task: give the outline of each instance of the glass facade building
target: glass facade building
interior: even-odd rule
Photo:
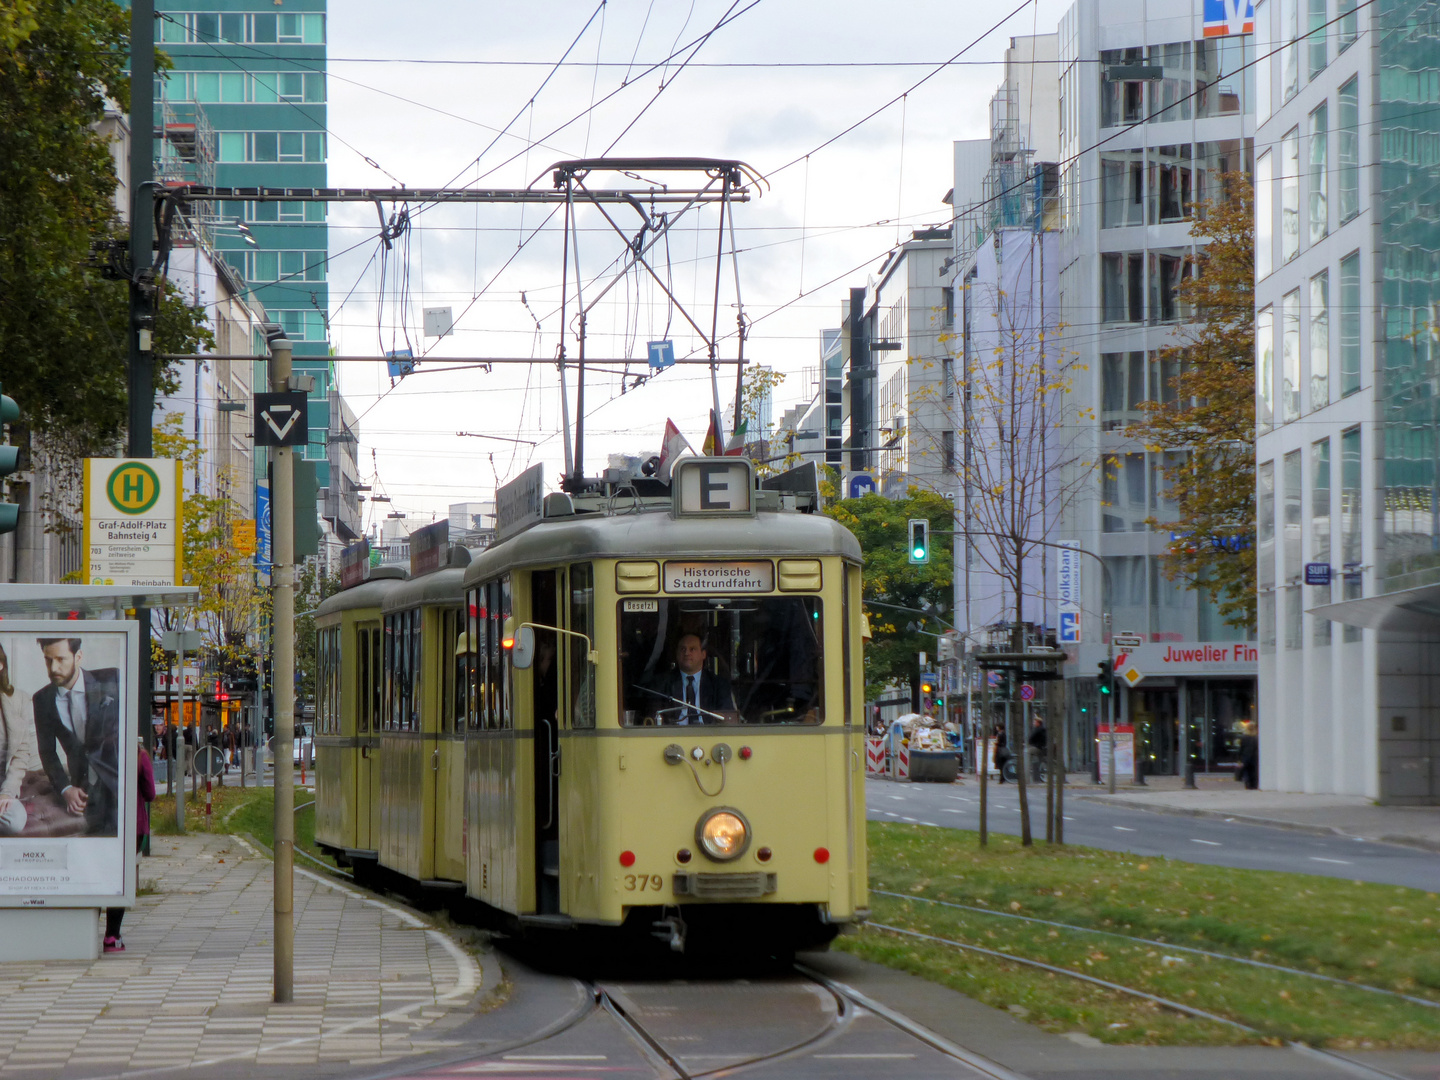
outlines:
[[[1260,531],[1284,536],[1286,541],[1260,553],[1262,787],[1362,795],[1388,803],[1440,803],[1440,696],[1431,691],[1440,657],[1440,521],[1437,516],[1440,360],[1440,116],[1440,4],[1433,0],[1379,0],[1372,5],[1312,0],[1301,19],[1298,0],[1261,0],[1255,7],[1257,37],[1277,51],[1257,67],[1260,109],[1257,145],[1279,155],[1266,196],[1257,201],[1257,399],[1277,402],[1273,413],[1259,415]],[[1304,387],[1291,408],[1283,405],[1291,377]],[[1292,140],[1302,163],[1292,183],[1288,163]],[[1293,186],[1297,213],[1293,239],[1287,219]],[[1274,475],[1278,498],[1266,498],[1266,477]]]

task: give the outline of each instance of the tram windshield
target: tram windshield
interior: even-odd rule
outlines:
[[[619,600],[621,716],[624,726],[665,726],[685,724],[817,724],[823,722],[822,605],[819,597],[687,597]]]

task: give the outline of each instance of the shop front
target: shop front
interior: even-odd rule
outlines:
[[[1245,722],[1256,720],[1256,692],[1258,649],[1251,643],[1204,644],[1185,642],[1160,642],[1115,650],[1116,691],[1114,699],[1119,725],[1132,727],[1144,772],[1151,775],[1179,775],[1185,772],[1185,755],[1189,753],[1196,774],[1233,772],[1238,763],[1240,739]],[[1093,679],[1087,678],[1106,655],[1100,645],[1083,649],[1078,663],[1072,670],[1078,678],[1071,699],[1087,703],[1078,713],[1093,733],[1099,718]]]

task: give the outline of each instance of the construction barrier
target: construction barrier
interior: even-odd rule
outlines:
[[[885,737],[872,737],[867,739],[866,764],[866,776],[881,775],[885,773],[885,743]]]

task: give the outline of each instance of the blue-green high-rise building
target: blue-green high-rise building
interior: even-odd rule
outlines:
[[[197,159],[209,159],[213,177],[195,178],[222,187],[322,187],[327,185],[327,0],[156,0],[156,41],[173,62],[174,68],[157,81],[156,125],[193,123]],[[304,457],[316,464],[318,486],[333,496],[355,482],[331,477],[332,409],[338,408],[333,364],[329,359],[327,206],[322,203],[240,201],[215,204],[207,212],[211,240],[293,342],[295,373],[316,378],[309,405],[310,438]],[[344,512],[326,515],[340,539],[351,539]],[[158,139],[157,154],[178,143],[173,139]]]

